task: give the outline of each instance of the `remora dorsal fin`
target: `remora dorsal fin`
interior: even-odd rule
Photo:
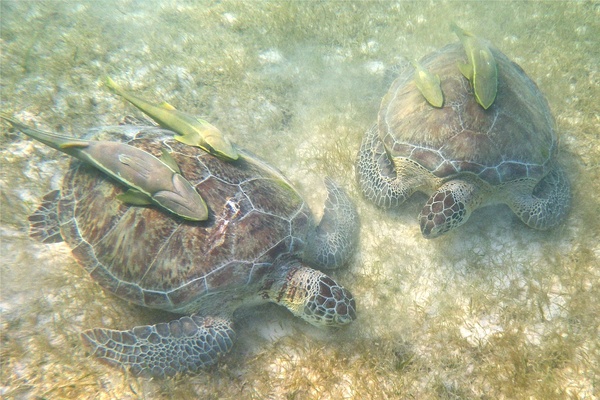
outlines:
[[[164,148],[161,149],[162,154],[160,158],[159,159],[165,164],[171,168],[172,170],[181,175],[181,171],[177,163],[168,151]]]
[[[151,200],[148,196],[137,190],[133,189],[129,189],[124,193],[120,194],[116,196],[116,198],[126,204],[133,205],[141,206],[153,204]]]

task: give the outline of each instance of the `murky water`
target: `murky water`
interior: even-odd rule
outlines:
[[[158,382],[132,378],[87,356],[78,336],[82,329],[99,326],[122,329],[162,318],[103,293],[80,268],[63,245],[41,245],[27,238],[27,217],[47,190],[56,188],[69,159],[2,127],[0,304],[2,335],[0,393],[7,398],[333,398],[555,398],[600,396],[600,281],[599,194],[600,190],[600,71],[600,6],[590,2],[203,2],[23,2],[1,1],[1,110],[40,128],[80,136],[88,127],[113,124],[136,112],[99,83],[105,73],[145,98],[165,101],[215,123],[237,143],[276,165],[294,182],[318,214],[325,196],[322,178],[328,174],[345,186],[357,205],[362,221],[360,250],[350,266],[334,275],[357,297],[360,318],[345,330],[322,333],[276,308],[265,308],[239,322],[239,342],[220,365],[199,375]],[[362,198],[355,183],[353,162],[364,131],[374,123],[380,100],[401,66],[457,39],[449,28],[451,20],[489,40],[524,69],[546,95],[556,118],[564,159],[573,183],[573,209],[564,225],[547,233],[527,229],[505,206],[478,210],[457,233],[431,241],[421,238],[416,216],[426,198],[417,195],[397,211],[378,210]]]

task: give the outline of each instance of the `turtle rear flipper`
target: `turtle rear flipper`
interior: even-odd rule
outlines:
[[[194,372],[214,364],[219,358],[230,350],[235,339],[235,333],[231,326],[231,321],[226,318],[204,318],[194,315],[165,323],[136,327],[128,331],[120,331],[98,328],[86,331],[81,334],[85,344],[91,348],[93,355],[110,365],[123,367],[130,370],[135,375],[161,377],[174,375],[180,372]]]
[[[556,165],[534,188],[533,193],[529,194],[524,190],[512,193],[508,200],[508,204],[515,213],[524,223],[533,228],[543,230],[549,229],[555,227],[564,219],[570,208],[571,202],[571,192],[569,179],[563,167]]]
[[[44,196],[40,205],[36,211],[28,218],[30,225],[30,237],[47,244],[61,242],[63,239],[60,233],[60,227],[58,217],[58,202],[60,198],[60,190],[53,190]]]

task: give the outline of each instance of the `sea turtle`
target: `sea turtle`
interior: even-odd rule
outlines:
[[[533,228],[546,229],[556,226],[565,218],[570,204],[570,185],[564,170],[557,161],[558,140],[552,115],[546,100],[535,84],[520,67],[491,45],[490,49],[497,64],[497,96],[487,110],[477,103],[470,83],[459,70],[458,65],[465,62],[465,50],[461,44],[451,44],[424,57],[419,63],[434,75],[439,75],[445,102],[442,108],[431,107],[415,84],[413,68],[408,68],[396,79],[382,101],[376,125],[365,133],[357,158],[357,177],[360,187],[367,198],[382,207],[397,207],[416,191],[433,193],[419,215],[422,234],[427,238],[437,237],[465,223],[474,209],[494,203],[506,203],[524,223]]]
[[[173,132],[156,127],[120,126],[92,129],[86,139],[110,140],[126,143],[158,157],[166,148],[185,177],[203,197],[210,211],[206,221],[190,221],[155,206],[145,207],[127,205],[116,198],[128,188],[87,164],[74,159],[63,181],[61,190],[48,193],[40,207],[30,218],[32,236],[47,243],[64,240],[70,247],[75,258],[105,290],[138,305],[185,315],[170,322],[119,331],[99,328],[83,332],[82,337],[94,355],[111,364],[128,368],[136,375],[162,376],[197,370],[214,363],[231,348],[235,338],[233,326],[234,311],[269,301],[284,306],[296,315],[316,326],[342,326],[356,319],[356,305],[352,294],[324,273],[310,267],[325,269],[336,268],[347,262],[354,250],[358,234],[358,218],[351,201],[331,179],[325,179],[328,195],[323,216],[317,227],[307,204],[282,174],[248,152],[240,150],[238,161],[227,161],[175,140]]]

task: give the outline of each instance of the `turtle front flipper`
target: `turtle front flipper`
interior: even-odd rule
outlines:
[[[307,247],[303,259],[308,263],[320,268],[330,269],[337,268],[347,263],[355,250],[357,245],[359,229],[359,219],[353,204],[344,191],[330,178],[326,178],[325,182],[328,192],[323,215],[315,233],[309,236]]]
[[[30,236],[40,242],[48,244],[53,243],[57,243],[63,241],[60,231],[60,226],[58,216],[58,202],[60,199],[60,190],[53,190],[44,196],[40,205],[36,211],[28,218],[30,225]]]
[[[120,331],[97,328],[83,332],[82,337],[85,343],[92,349],[93,355],[113,366],[119,366],[130,369],[132,373],[136,375],[161,377],[172,376],[180,372],[195,372],[202,368],[212,365],[223,355],[231,349],[236,336],[228,318],[204,318],[194,315],[165,323],[136,327],[128,331]]]
[[[358,155],[356,163],[356,169],[358,182],[365,197],[380,207],[389,208],[398,206],[414,193],[418,184],[409,178],[409,171],[401,171],[406,173],[398,174],[394,165],[385,150],[384,144],[378,136],[378,128],[376,124],[371,129],[367,131],[363,139]]]
[[[516,215],[527,225],[535,229],[544,230],[552,228],[559,224],[566,216],[570,207],[571,199],[570,182],[563,168],[557,165],[534,187],[532,194],[527,194],[527,190],[516,190],[510,193],[507,203]]]
[[[425,238],[435,238],[465,223],[468,219],[472,211],[478,207],[482,203],[483,197],[482,191],[478,189],[476,185],[462,179],[460,180],[453,180],[445,183],[435,192],[431,196],[423,208],[419,216],[420,225],[422,233]]]

